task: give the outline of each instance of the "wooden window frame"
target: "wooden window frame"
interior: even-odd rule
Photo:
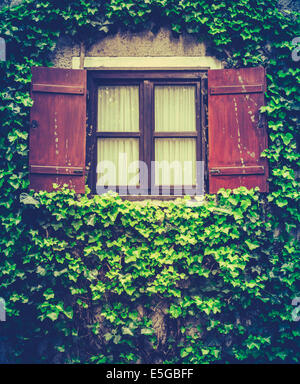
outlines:
[[[109,138],[139,138],[139,159],[145,162],[148,167],[148,191],[143,195],[132,195],[131,198],[150,198],[154,197],[150,194],[151,184],[151,177],[150,166],[155,154],[155,138],[196,138],[196,161],[203,161],[205,165],[205,174],[207,174],[206,149],[205,143],[206,133],[206,121],[204,105],[204,94],[205,80],[207,77],[207,70],[192,70],[188,69],[172,70],[144,70],[92,70],[88,71],[88,118],[87,141],[87,153],[88,183],[91,190],[92,194],[96,194],[97,143],[98,137]],[[194,85],[196,89],[196,133],[192,132],[155,132],[154,101],[154,87],[157,85]],[[139,114],[139,132],[97,132],[98,116],[97,117],[98,87],[103,85],[139,85],[139,103],[140,107]],[[159,187],[159,198],[178,197],[178,195],[173,195],[176,190],[176,186],[170,186],[170,196],[162,195],[162,187]],[[114,186],[118,192],[120,187]]]

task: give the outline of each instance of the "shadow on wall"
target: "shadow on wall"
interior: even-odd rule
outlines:
[[[6,352],[8,348],[7,342],[6,338],[2,337],[0,337],[0,364],[4,364],[8,363],[8,361],[6,357]]]

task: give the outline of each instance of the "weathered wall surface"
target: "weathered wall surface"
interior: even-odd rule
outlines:
[[[190,36],[183,35],[178,38],[173,37],[170,31],[162,28],[157,34],[154,34],[150,31],[143,32],[138,34],[122,33],[124,34],[119,33],[113,36],[109,36],[93,45],[86,53],[87,56],[205,56],[206,48],[204,43],[200,43]]]
[[[81,55],[80,54],[80,49],[79,45],[73,45],[71,41],[68,39],[60,39],[57,43],[56,47],[51,56],[50,59],[54,65],[54,67],[67,68],[72,68],[72,57]]]
[[[153,34],[151,31],[147,31],[135,34],[129,33],[120,33],[113,35],[109,35],[103,39],[99,39],[95,44],[85,49],[85,56],[88,57],[196,57],[210,57],[208,48],[206,44],[198,41],[192,37],[187,35],[182,35],[178,38],[173,37],[171,32],[165,29],[161,29],[157,34]],[[80,56],[80,45],[73,45],[65,39],[61,39],[58,43],[51,57],[51,61],[53,62],[55,67],[68,68],[72,68],[72,58]]]

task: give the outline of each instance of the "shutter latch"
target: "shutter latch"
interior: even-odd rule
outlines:
[[[38,123],[37,120],[32,120],[30,125],[32,129],[36,129],[38,127]]]
[[[83,170],[81,169],[74,169],[73,172],[75,174],[83,175]]]

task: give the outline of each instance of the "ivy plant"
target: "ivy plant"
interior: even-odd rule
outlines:
[[[299,110],[299,65],[292,57],[293,41],[299,30],[299,13],[279,11],[275,0],[199,0],[195,1],[167,0],[90,1],[86,0],[24,0],[18,4],[0,9],[0,35],[7,42],[7,60],[0,63],[0,216],[0,296],[6,300],[7,322],[1,322],[0,341],[6,345],[6,360],[10,362],[152,363],[277,362],[299,363],[299,325],[292,300],[299,296],[299,244],[296,239],[299,222],[299,164],[297,119]],[[270,191],[265,197],[256,190],[222,190],[216,195],[206,196],[198,206],[188,207],[185,199],[167,202],[125,202],[116,194],[90,197],[88,189],[81,197],[66,188],[49,192],[32,193],[28,189],[28,144],[31,70],[32,66],[51,66],[51,55],[59,39],[67,36],[75,44],[83,42],[87,45],[118,31],[140,32],[146,29],[156,33],[160,27],[169,28],[176,37],[185,32],[197,40],[209,43],[213,54],[225,62],[228,68],[248,67],[262,65],[267,69],[266,107],[261,108],[268,121],[269,147],[263,154],[270,163]]]

